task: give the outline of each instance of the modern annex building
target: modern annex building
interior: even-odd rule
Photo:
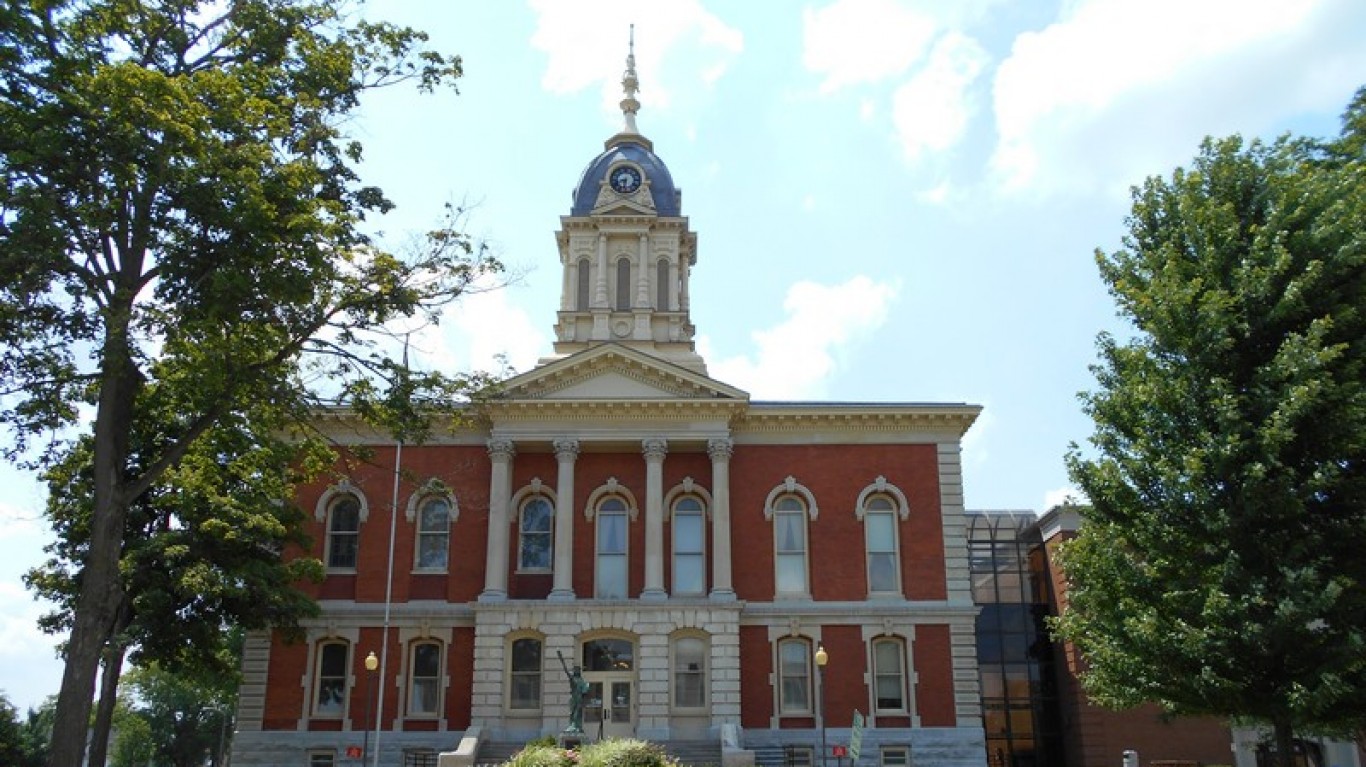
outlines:
[[[338,411],[319,418],[340,445],[365,448],[365,458],[341,461],[330,479],[302,490],[296,502],[315,513],[314,551],[328,571],[314,593],[323,608],[302,642],[290,643],[263,631],[247,639],[233,765],[358,764],[357,751],[378,746],[382,764],[422,764],[464,742],[479,762],[492,761],[530,739],[565,730],[571,691],[565,666],[582,665],[587,684],[587,738],[631,735],[700,751],[697,760],[719,764],[723,739],[732,758],[810,763],[826,743],[847,743],[860,711],[863,764],[984,765],[985,752],[959,443],[980,410],[972,404],[761,402],[710,376],[693,343],[688,284],[699,254],[670,171],[636,128],[636,77],[628,58],[623,129],[587,164],[556,236],[563,275],[553,357],[508,382],[467,427],[419,447],[401,447]]]

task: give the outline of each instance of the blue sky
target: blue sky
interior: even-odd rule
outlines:
[[[986,408],[964,443],[968,507],[1043,510],[1068,492],[1061,455],[1091,432],[1075,395],[1090,386],[1095,336],[1101,330],[1124,332],[1094,266],[1094,250],[1119,248],[1132,184],[1189,162],[1204,135],[1336,134],[1338,116],[1366,75],[1366,5],[1357,0],[1072,0],[917,2],[910,0],[670,0],[466,0],[452,3],[371,0],[364,14],[426,29],[435,47],[464,56],[460,94],[419,95],[402,88],[374,95],[349,127],[366,148],[363,176],[387,190],[399,208],[377,225],[394,246],[437,222],[445,202],[471,205],[466,228],[489,241],[518,278],[509,288],[473,295],[416,340],[418,364],[446,368],[491,367],[498,353],[521,371],[549,352],[561,277],[553,235],[584,167],[622,123],[618,102],[629,27],[634,22],[642,107],[637,121],[683,191],[683,210],[700,241],[692,286],[692,314],[710,374],[761,399],[972,402]],[[23,591],[19,575],[42,558],[41,493],[31,478],[6,466],[0,475],[0,690],[22,709],[57,691],[61,668],[32,623],[42,609]]]

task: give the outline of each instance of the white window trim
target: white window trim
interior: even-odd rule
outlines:
[[[326,572],[332,574],[355,574],[359,568],[359,549],[361,530],[368,516],[367,507],[364,497],[355,492],[344,491],[329,494],[322,518],[324,543],[323,550],[323,562]],[[356,529],[354,533],[346,533],[354,536],[356,545],[356,562],[352,567],[331,566],[331,551],[333,544],[333,532],[331,525],[333,518],[332,511],[335,506],[348,498],[356,499],[359,507]]]
[[[684,630],[675,633],[669,637],[669,707],[671,713],[688,716],[698,716],[707,714],[710,709],[711,691],[711,637],[704,632],[696,630]],[[703,687],[702,694],[703,703],[699,707],[677,705],[677,673],[678,675],[676,648],[677,642],[686,639],[700,640],[703,645],[701,678]]]
[[[620,513],[626,520],[625,540],[623,542],[623,550],[620,555],[624,561],[625,568],[622,599],[630,599],[630,565],[631,561],[630,524],[636,520],[635,506],[632,498],[620,493],[598,495],[596,492],[590,502],[591,518],[594,522],[593,535],[593,586],[595,599],[605,599],[599,593],[599,581],[598,574],[599,558],[603,555],[599,548],[599,529],[602,515],[599,514],[601,504],[613,499],[619,499],[626,508],[619,512],[613,511],[614,515]]]
[[[869,669],[869,689],[871,700],[870,710],[877,716],[909,716],[913,710],[910,704],[911,687],[908,683],[909,655],[909,644],[904,637],[894,635],[880,635],[868,641]],[[903,707],[896,709],[886,709],[878,708],[878,700],[877,679],[879,675],[876,648],[880,643],[891,643],[899,648],[900,671],[899,680]]]
[[[639,505],[634,495],[628,487],[621,485],[615,477],[609,477],[607,481],[592,492],[589,496],[585,504],[583,513],[586,521],[593,521],[599,503],[604,497],[613,495],[620,496],[625,500],[630,521],[634,522],[638,517]]]
[[[692,495],[699,497],[702,501],[703,512],[708,522],[711,520],[711,511],[713,504],[712,496],[706,488],[696,483],[692,477],[685,477],[682,482],[670,489],[664,496],[664,506],[665,522],[671,520],[675,501],[683,496]]]
[[[906,497],[899,487],[887,481],[884,476],[879,475],[875,480],[861,491],[856,501],[855,512],[856,519],[862,521],[865,515],[866,503],[871,496],[881,494],[886,495],[893,499],[893,505],[902,522],[908,520],[910,511]]]
[[[867,701],[870,726],[877,726],[878,715],[892,717],[909,717],[913,728],[921,725],[916,703],[916,692],[919,680],[914,665],[915,624],[903,619],[899,620],[889,616],[884,616],[880,625],[866,624],[862,627],[862,638],[866,654],[864,682],[868,697]],[[903,649],[903,688],[906,710],[900,713],[879,712],[876,707],[876,692],[874,688],[874,670],[873,641],[886,638],[901,640]]]
[[[797,636],[789,635],[781,637],[772,644],[774,669],[772,685],[775,692],[775,719],[790,718],[808,718],[817,716],[815,702],[816,692],[815,687],[818,683],[815,678],[817,671],[814,661],[815,649],[818,645],[818,641],[806,636]],[[782,682],[784,678],[782,667],[782,647],[788,643],[806,644],[806,703],[804,709],[792,710],[784,710]]]
[[[557,506],[557,497],[555,492],[538,478],[533,478],[528,484],[518,490],[509,501],[514,512],[509,515],[517,531],[517,545],[515,551],[515,560],[516,572],[539,574],[553,572],[554,562],[554,549],[556,533],[555,524],[555,510]],[[548,501],[551,510],[550,541],[551,562],[548,568],[522,568],[521,545],[521,519],[526,503],[534,497],[543,497]]]
[[[360,506],[359,519],[361,525],[368,521],[369,513],[368,501],[364,493],[347,478],[342,478],[339,482],[328,487],[320,496],[315,507],[315,520],[321,523],[325,521],[333,499],[343,495],[353,495],[358,501]]]
[[[785,495],[795,495],[803,499],[810,520],[815,521],[818,517],[819,512],[815,497],[807,487],[797,482],[793,476],[789,475],[785,480],[770,491],[765,501],[764,512],[766,520],[771,521],[775,510],[774,505],[779,498]]]
[[[809,491],[788,477],[788,482],[775,488],[769,495],[765,505],[765,515],[767,520],[774,525],[771,541],[771,549],[773,557],[773,580],[775,600],[811,600],[811,536],[810,521],[816,518],[812,504],[814,500]],[[781,499],[789,496],[793,497],[804,506],[803,531],[803,557],[804,589],[800,591],[783,591],[779,589],[778,561],[782,553],[778,549],[778,542],[775,518],[780,512],[776,509],[776,505]],[[783,510],[783,514],[793,513],[795,510]],[[786,490],[789,486],[794,488],[793,492]]]
[[[306,705],[309,719],[323,721],[344,721],[349,718],[351,693],[356,682],[352,667],[357,640],[354,636],[333,634],[309,636],[308,670],[304,677],[303,684],[307,694]],[[344,686],[341,711],[337,713],[318,713],[319,685],[321,681],[320,667],[323,645],[340,644],[346,648],[346,669],[343,679]]]
[[[448,644],[440,639],[432,636],[418,636],[405,643],[404,665],[402,681],[402,688],[404,692],[404,710],[406,719],[418,721],[438,720],[443,716],[445,700],[449,679],[445,661],[449,650]],[[413,694],[413,685],[416,680],[413,661],[416,648],[422,644],[432,644],[438,648],[438,657],[436,709],[434,712],[416,712],[412,710]]]
[[[407,522],[414,525],[413,538],[413,555],[412,572],[420,574],[444,573],[449,571],[450,561],[450,531],[459,515],[458,502],[449,486],[437,478],[432,478],[410,496],[405,513]],[[446,529],[447,542],[446,561],[443,567],[420,567],[420,545],[424,532],[421,528],[418,512],[426,501],[434,498],[446,501],[448,508],[448,517]]]
[[[510,632],[504,642],[503,686],[502,707],[505,716],[511,718],[531,718],[540,719],[543,715],[546,694],[547,644],[545,635],[536,631],[523,629]],[[537,706],[528,708],[516,708],[512,707],[513,646],[515,642],[526,639],[535,640],[540,644],[542,665],[538,671],[539,683],[537,694]]]

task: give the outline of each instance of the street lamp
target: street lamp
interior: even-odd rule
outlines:
[[[373,696],[374,674],[379,665],[378,658],[372,650],[364,660],[364,665],[367,672],[366,709],[363,743],[362,764],[364,764],[368,753],[368,744]]]
[[[825,765],[827,754],[825,704],[825,670],[828,660],[828,654],[822,644],[818,644],[818,648],[815,654],[815,661],[818,671],[818,686],[817,691],[818,711],[821,733],[821,766]]]

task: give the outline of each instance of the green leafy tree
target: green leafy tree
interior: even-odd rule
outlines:
[[[219,765],[220,746],[226,746],[239,678],[237,674],[219,675],[196,673],[171,673],[157,664],[134,667],[125,676],[125,683],[137,703],[134,707],[137,716],[146,723],[153,757],[156,763],[173,767],[200,767],[206,764]],[[232,663],[240,656],[240,642],[235,651],[225,651],[225,661]]]
[[[47,724],[50,720],[51,705],[46,705],[36,710],[30,708],[26,718],[21,718],[18,711],[4,694],[0,692],[0,764],[15,767],[41,767],[47,759]]]
[[[376,346],[374,332],[413,315],[430,318],[497,263],[448,225],[411,253],[396,255],[378,247],[365,236],[366,218],[392,207],[380,190],[363,185],[354,170],[363,150],[343,133],[364,92],[404,81],[431,90],[459,77],[460,61],[429,50],[420,31],[354,20],[347,9],[319,0],[19,0],[0,8],[0,274],[0,419],[14,437],[3,446],[7,458],[51,466],[72,448],[59,438],[90,417],[91,509],[87,547],[78,572],[49,762],[55,767],[80,765],[97,669],[126,602],[120,573],[129,508],[183,461],[214,426],[264,403],[302,422],[311,406],[340,401],[420,432],[427,423],[404,412],[460,398],[471,381],[433,375],[409,377]],[[156,423],[157,440],[134,446],[134,423]]]
[[[1126,342],[1101,335],[1097,390],[1083,396],[1086,412],[1096,421],[1091,455],[1073,447],[1067,459],[1072,477],[1090,500],[1079,536],[1063,551],[1071,604],[1058,625],[1063,637],[1076,643],[1090,666],[1084,680],[1092,698],[1118,708],[1153,700],[1177,715],[1219,714],[1270,724],[1282,763],[1288,765],[1295,731],[1351,731],[1366,717],[1366,453],[1366,95],[1363,88],[1348,109],[1340,138],[1325,143],[1286,137],[1269,145],[1232,138],[1206,141],[1192,167],[1136,188],[1123,250],[1096,254],[1102,277],[1137,333]]]

